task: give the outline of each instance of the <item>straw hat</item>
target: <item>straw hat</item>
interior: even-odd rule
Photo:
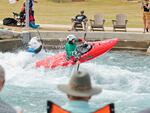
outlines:
[[[63,92],[69,95],[73,96],[82,97],[86,97],[98,94],[98,93],[102,92],[102,89],[99,87],[92,87],[92,86],[89,74],[87,73],[82,72],[78,71],[76,72],[74,72],[69,82],[70,83],[65,85],[65,84],[58,85],[58,89]]]

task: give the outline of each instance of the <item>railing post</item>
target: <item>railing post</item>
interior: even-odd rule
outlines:
[[[25,27],[28,28],[29,28],[29,0],[26,0],[25,5],[25,15],[26,17],[25,24],[26,22]]]

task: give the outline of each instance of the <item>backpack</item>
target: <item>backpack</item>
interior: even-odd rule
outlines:
[[[4,18],[3,21],[3,25],[12,26],[17,26],[17,20],[16,20],[13,18]]]

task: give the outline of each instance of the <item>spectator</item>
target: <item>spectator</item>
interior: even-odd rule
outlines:
[[[143,110],[137,113],[150,113],[150,108]]]
[[[34,3],[39,3],[35,0],[29,0],[29,20],[30,18],[29,26],[33,28],[38,28],[40,26],[35,24],[34,11]]]
[[[92,87],[92,86],[89,74],[87,73],[82,72],[78,71],[76,72],[74,72],[72,76],[68,85],[58,85],[58,89],[63,92],[66,93],[69,100],[69,101],[63,108],[72,113],[92,113],[90,112],[94,111],[90,106],[88,103],[88,102],[91,98],[92,96],[97,94],[101,92],[103,90],[99,87]]]
[[[37,28],[40,26],[35,24],[34,11],[34,7],[33,9],[34,3],[39,3],[35,0],[29,0],[29,26],[32,28]],[[22,7],[21,8],[20,16],[25,19],[25,8],[26,0],[25,0]]]
[[[147,33],[148,32],[150,28],[150,7],[149,0],[144,0],[144,2],[142,2],[142,7],[144,11],[143,14],[144,30],[145,33],[145,29]]]
[[[76,29],[75,28],[76,23],[77,24],[81,24],[83,28],[83,30],[86,30],[86,26],[87,18],[85,14],[84,16],[84,11],[81,11],[80,14],[78,14],[75,18],[74,20],[72,17],[72,24],[73,22],[72,26],[72,30]]]
[[[0,99],[0,113],[22,113],[20,112],[15,112],[17,111],[8,104],[4,102]],[[5,72],[2,66],[0,64],[0,92],[2,90],[5,83]]]

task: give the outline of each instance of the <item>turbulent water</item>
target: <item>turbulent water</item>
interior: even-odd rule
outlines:
[[[143,55],[139,53],[134,53],[123,51],[125,52],[120,52],[114,51],[116,52],[109,52],[96,59],[80,65],[80,70],[85,70],[89,72],[91,76],[93,85],[97,85],[103,87],[103,91],[100,95],[93,96],[90,102],[91,106],[96,109],[105,105],[109,103],[115,103],[116,113],[136,113],[141,110],[150,107],[150,57]],[[57,90],[57,84],[63,83],[67,83],[70,77],[70,75],[74,67],[66,68],[59,68],[52,70],[51,69],[47,70],[43,69],[44,68],[36,69],[34,65],[36,61],[45,57],[49,55],[55,54],[57,52],[51,51],[47,53],[42,52],[42,53],[35,56],[32,55],[23,51],[19,51],[14,53],[0,53],[0,63],[6,70],[6,83],[4,88],[1,94],[1,98],[13,106],[20,106],[24,109],[24,113],[46,113],[46,101],[51,100],[59,105],[64,105],[67,100],[66,95]]]

